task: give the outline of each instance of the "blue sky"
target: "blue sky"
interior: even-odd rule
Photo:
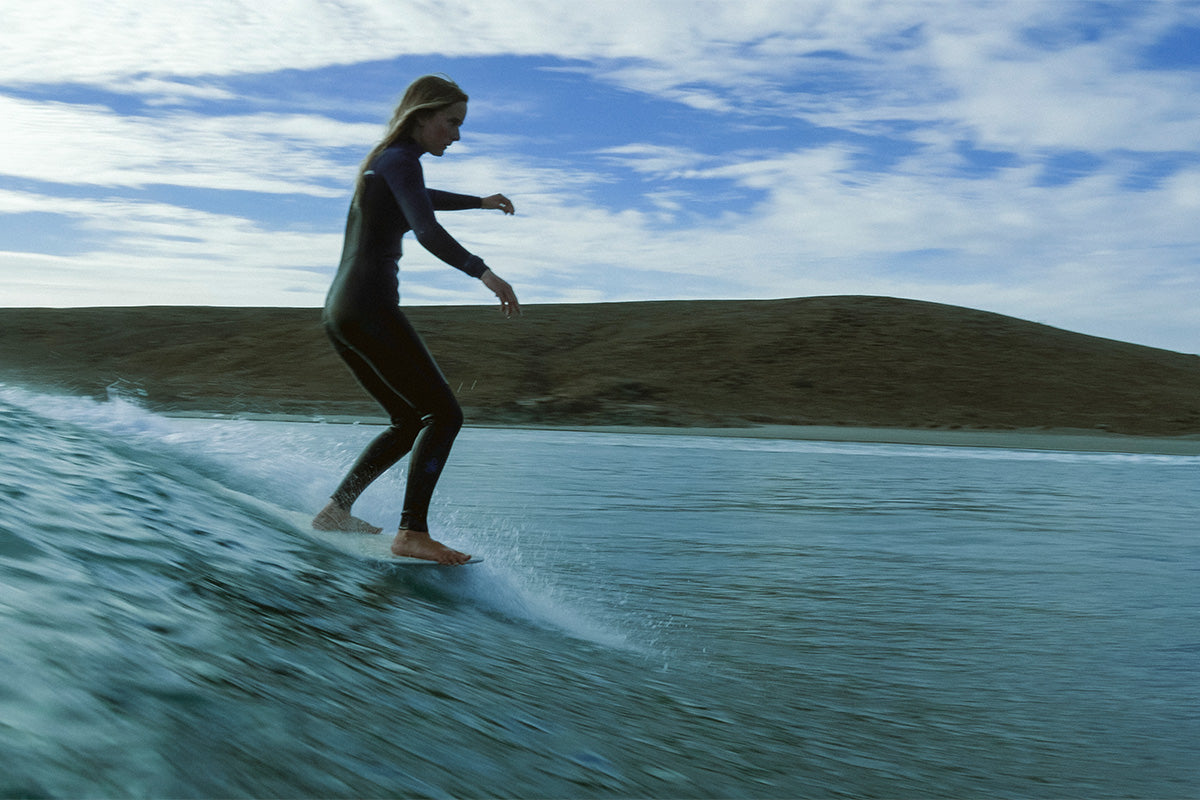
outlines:
[[[462,139],[442,158],[424,157],[428,185],[473,194],[507,193],[518,207],[516,217],[478,211],[442,214],[442,223],[532,303],[868,294],[913,298],[989,310],[1083,332],[1186,352],[1200,353],[1200,2],[1032,0],[746,0],[553,1],[249,0],[109,0],[100,14],[85,0],[4,0],[0,90],[0,306],[174,305],[319,306],[335,266],[353,175],[409,80],[427,72],[449,73],[472,97]],[[483,286],[428,256],[410,238],[402,264],[402,296],[406,304],[491,303]]]

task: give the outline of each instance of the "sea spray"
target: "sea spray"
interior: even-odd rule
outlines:
[[[258,516],[282,527],[285,537],[303,531],[312,514],[301,509],[318,509],[342,466],[376,431],[374,426],[307,424],[266,421],[167,417],[145,409],[127,394],[117,394],[107,401],[36,394],[0,388],[0,399],[33,408],[45,417],[118,437],[123,442],[172,460],[177,467],[194,472],[188,482],[207,481],[209,491],[239,505],[257,510]],[[628,631],[618,630],[618,619],[595,608],[585,611],[588,593],[562,585],[562,571],[549,571],[554,544],[546,534],[531,534],[517,522],[490,515],[486,509],[456,504],[452,497],[439,501],[433,521],[449,540],[486,558],[486,565],[473,566],[467,578],[439,570],[412,578],[512,618],[554,626],[574,636],[609,646],[633,647]],[[360,512],[381,520],[398,515],[396,503],[403,494],[403,462],[363,495]],[[541,553],[536,561],[521,553]]]

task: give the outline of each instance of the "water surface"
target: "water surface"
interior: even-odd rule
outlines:
[[[480,429],[463,430],[431,517],[441,537],[487,559],[466,569],[393,567],[347,556],[308,537],[303,525],[376,429],[366,426],[168,419],[125,405],[0,390],[0,796],[176,797],[431,796],[609,797],[1194,796],[1200,791],[1200,549],[1196,535],[1200,458],[1189,457]],[[402,474],[372,486],[356,511],[382,525],[396,525]]]

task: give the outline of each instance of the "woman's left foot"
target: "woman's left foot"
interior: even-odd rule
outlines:
[[[393,555],[434,561],[446,565],[461,565],[470,561],[471,556],[448,547],[437,541],[432,539],[427,531],[416,531],[400,529],[391,546],[391,551]]]
[[[380,534],[383,529],[351,515],[348,511],[330,503],[312,520],[312,526],[315,530],[374,534]]]

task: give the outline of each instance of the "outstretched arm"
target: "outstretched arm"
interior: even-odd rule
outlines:
[[[519,303],[511,286],[488,268],[478,277],[499,298],[502,312],[508,317],[521,313]],[[456,210],[471,207],[467,202],[473,203],[474,199],[438,190],[429,190],[429,194],[435,208],[451,210]],[[498,193],[486,197],[478,198],[479,208],[490,210],[500,210],[509,216],[515,214],[515,207],[511,200],[504,195]]]
[[[440,211],[452,211],[479,208],[491,210],[501,210],[506,214],[513,215],[515,211],[512,201],[502,194],[496,194],[483,198],[467,195],[463,195],[436,189],[428,189],[427,192],[434,209]]]

